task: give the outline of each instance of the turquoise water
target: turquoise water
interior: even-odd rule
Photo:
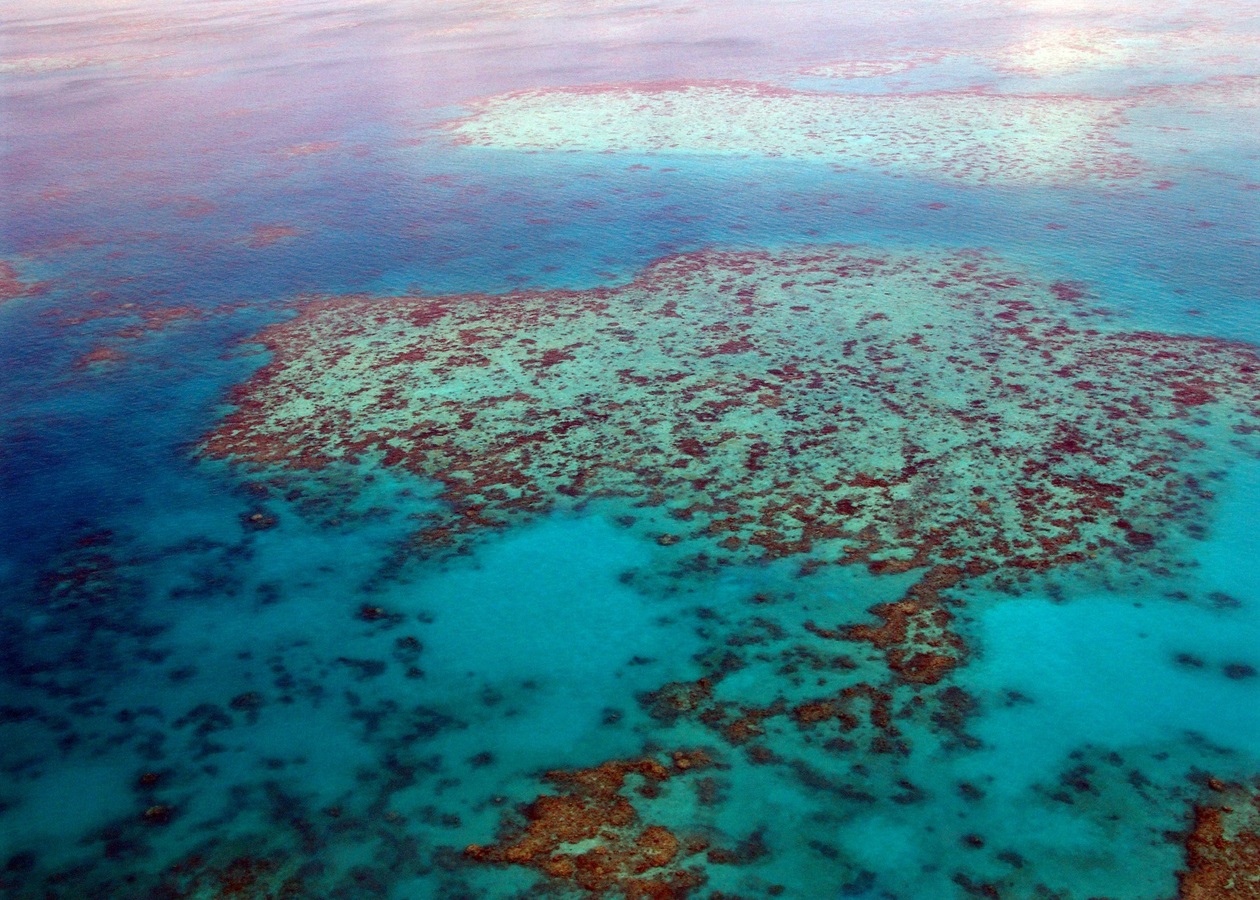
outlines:
[[[507,291],[536,291],[557,308],[605,290],[646,305],[634,281],[656,261],[686,252],[779,253],[840,244],[863,256],[983,252],[1031,283],[1080,285],[1090,334],[1147,332],[1212,339],[1192,346],[1222,397],[1244,397],[1251,386],[1224,342],[1260,343],[1260,153],[1255,136],[1259,17],[1245,3],[1125,10],[1101,4],[896,4],[886,25],[851,4],[620,4],[368,3],[75,5],[26,0],[6,13],[0,74],[0,263],[0,524],[0,896],[24,897],[509,897],[542,896],[1160,898],[1177,896],[1195,810],[1214,803],[1208,778],[1252,787],[1260,768],[1260,576],[1253,570],[1260,485],[1249,407],[1153,405],[1140,430],[1199,499],[1135,512],[1169,524],[1150,549],[1116,531],[1086,558],[1031,571],[999,565],[941,589],[932,609],[949,610],[962,654],[938,682],[907,678],[874,643],[827,633],[879,621],[869,610],[908,596],[940,556],[899,571],[832,563],[859,540],[816,538],[817,566],[744,548],[720,557],[679,510],[711,497],[698,482],[658,497],[598,478],[441,544],[424,531],[467,519],[436,462],[389,466],[371,453],[314,471],[208,454],[205,442],[284,347],[284,323],[307,322],[314,298],[364,296],[387,318],[404,297],[484,294],[488,330]],[[1112,185],[1074,176],[1037,184],[938,177],[897,154],[919,119],[894,120],[888,162],[845,166],[695,146],[525,151],[453,142],[449,124],[508,91],[728,80],[890,103],[898,97],[951,91],[1133,103],[1107,134],[1143,162],[1140,177]],[[601,799],[545,774],[647,758],[671,768],[665,781],[633,773],[619,790],[638,817],[564,850],[622,849],[655,824],[683,842],[670,861],[586,883],[534,861],[477,860],[467,846],[511,846],[546,795]],[[600,445],[598,463],[644,482],[659,475],[629,463],[630,450],[672,440],[671,402],[614,384],[606,336],[588,341],[574,391],[584,404],[627,403],[650,437]],[[1003,48],[1075,28],[1098,48],[1177,35],[1160,53],[1012,68]],[[889,500],[904,532],[931,518],[939,485],[992,480],[922,460],[931,477]],[[407,390],[474,406],[474,385],[516,390],[510,353],[481,374],[458,370]],[[783,358],[732,356],[711,372],[755,375],[810,360],[783,337]],[[902,72],[845,79],[808,72],[836,61],[914,63]],[[494,456],[493,439],[535,425],[482,421],[470,471]],[[532,461],[565,477],[585,467],[548,438]],[[797,441],[808,469],[810,427],[785,421],[767,440]],[[787,494],[796,451],[765,477],[770,499]],[[1138,369],[1117,381],[1135,399],[1162,389]],[[793,711],[814,700],[837,704],[819,723]],[[1071,390],[1030,351],[1020,365]],[[719,499],[744,510],[764,501],[735,490]],[[699,370],[700,345],[669,364]],[[344,435],[366,420],[347,399]],[[888,297],[888,311],[917,308],[909,294]],[[895,377],[897,356],[869,364]]]

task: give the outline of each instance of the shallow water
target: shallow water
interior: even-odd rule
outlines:
[[[1260,766],[1260,575],[1255,574],[1260,343],[1260,16],[1249,3],[905,2],[873,17],[855,3],[440,3],[22,3],[6,13],[0,76],[0,352],[0,508],[5,536],[0,561],[0,895],[26,897],[871,897],[1201,898],[1242,865]],[[1208,853],[1211,814],[1232,803],[1228,847]]]

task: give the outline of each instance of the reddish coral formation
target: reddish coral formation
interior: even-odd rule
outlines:
[[[295,237],[302,232],[291,225],[258,225],[251,230],[248,246],[252,249],[264,249],[284,240]]]
[[[14,266],[7,262],[0,260],[0,305],[21,298],[41,295],[46,292],[48,286],[47,282],[30,282],[22,280]]]
[[[814,631],[849,640],[867,642],[885,652],[889,668],[906,681],[921,684],[936,684],[958,665],[966,653],[962,642],[948,627],[954,616],[942,605],[941,591],[955,586],[968,574],[979,574],[984,568],[982,564],[970,571],[955,565],[938,565],[933,567],[897,601],[876,606],[869,610],[883,622],[880,626],[853,625],[834,632]]]
[[[672,724],[680,720],[694,721],[707,727],[733,747],[742,747],[755,762],[769,762],[778,759],[762,742],[770,722],[790,717],[801,730],[807,731],[831,722],[838,732],[846,733],[867,727],[870,748],[878,753],[902,748],[901,733],[892,720],[892,693],[865,682],[850,683],[826,697],[811,699],[792,705],[780,698],[764,706],[750,706],[715,696],[717,688],[728,673],[749,664],[743,660],[727,663],[726,668],[693,682],[672,682],[640,696],[640,703],[651,717],[665,724]],[[775,661],[794,660],[808,655],[802,648],[788,644],[775,657],[762,650],[758,659]],[[777,666],[780,676],[794,671],[795,663]],[[846,674],[850,669],[843,665],[838,671]],[[824,638],[837,636],[823,634]]]
[[[45,310],[41,317],[59,327],[82,325],[102,319],[133,319],[135,324],[124,325],[109,333],[105,337],[135,340],[164,331],[174,324],[202,318],[202,312],[193,306],[142,306],[132,303],[115,304],[113,295],[103,292],[92,297],[93,305],[86,309],[79,309],[71,313],[59,308]],[[99,369],[126,362],[127,353],[112,344],[99,344],[74,358],[73,367],[77,369]]]
[[[809,726],[836,717],[839,711],[838,705],[833,701],[812,701],[802,704],[792,709],[791,714],[798,724],[802,726]]]
[[[142,820],[147,824],[155,826],[166,825],[170,823],[174,812],[170,806],[163,804],[154,804],[145,809],[142,815]]]
[[[247,530],[254,531],[260,531],[269,529],[275,526],[278,522],[277,517],[269,513],[262,511],[254,511],[241,514],[240,519],[242,524]]]
[[[765,734],[764,721],[782,715],[784,711],[784,704],[778,703],[765,707],[736,706],[732,719],[729,705],[716,706],[700,719],[707,724],[718,727],[720,732],[731,745],[740,746]]]
[[[714,680],[706,677],[693,682],[670,682],[645,697],[645,705],[652,716],[661,721],[669,722],[693,714],[711,700]]]
[[[1186,841],[1187,868],[1179,874],[1179,897],[1185,900],[1260,900],[1260,789],[1212,782],[1212,788],[1223,795],[1209,804],[1197,806],[1194,811],[1193,828]]]
[[[114,348],[101,346],[94,348],[78,357],[74,363],[74,369],[84,369],[115,364],[122,362],[127,358],[122,352]]]
[[[190,320],[200,319],[203,315],[197,308],[189,306],[156,306],[139,309],[124,306],[119,310],[125,315],[138,315],[140,320],[137,324],[125,327],[114,333],[116,337],[133,339],[143,337],[144,335],[163,331],[175,323]]]
[[[469,845],[464,855],[479,862],[529,866],[556,880],[570,882],[595,896],[650,900],[686,897],[704,882],[702,876],[679,865],[683,857],[700,852],[708,844],[683,841],[663,825],[641,824],[638,812],[626,793],[637,782],[636,796],[650,798],[658,794],[658,785],[682,772],[707,764],[708,756],[701,751],[679,751],[673,754],[673,769],[650,758],[628,761],[610,761],[586,770],[548,772],[546,779],[560,788],[561,794],[541,796],[524,808],[524,823],[508,828],[495,845]]]
[[[108,291],[98,291],[89,296],[92,305],[68,311],[56,306],[43,312],[41,317],[60,327],[73,327],[105,319],[138,319],[134,324],[124,326],[110,334],[114,337],[133,339],[160,332],[178,322],[203,318],[205,314],[193,306],[143,306],[131,301],[117,302],[118,298]],[[216,309],[216,313],[229,312],[234,306],[223,306]]]
[[[142,307],[130,302],[113,305],[113,295],[106,294],[95,298],[93,306],[70,315],[57,308],[45,311],[41,316],[60,327],[77,326],[103,319],[135,319],[133,324],[125,325],[109,333],[108,338],[135,340],[164,331],[175,323],[203,318],[201,311],[191,306],[160,306]],[[75,369],[101,368],[126,361],[129,355],[116,346],[101,344],[80,355],[73,363]]]
[[[695,750],[691,751],[676,751],[671,754],[673,766],[678,772],[683,772],[702,769],[712,765],[712,758],[703,750]]]

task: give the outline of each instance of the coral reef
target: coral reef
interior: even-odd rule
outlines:
[[[4,261],[0,261],[0,306],[15,300],[28,297],[41,295],[48,290],[49,283],[40,281],[32,282],[22,279],[13,265]]]
[[[821,247],[777,253],[710,251],[663,259],[626,287],[481,296],[324,299],[309,302],[294,320],[270,328],[261,337],[275,358],[232,395],[236,408],[203,443],[203,453],[252,466],[318,472],[334,461],[376,460],[440,481],[448,508],[419,529],[416,548],[429,553],[524,516],[609,496],[663,509],[671,525],[656,542],[714,563],[799,557],[805,572],[829,563],[864,564],[877,573],[919,572],[922,580],[898,602],[873,609],[881,624],[846,627],[836,636],[872,643],[909,682],[938,682],[962,655],[941,594],[986,571],[1037,571],[1110,553],[1160,566],[1177,565],[1176,542],[1194,535],[1210,495],[1211,442],[1249,445],[1260,362],[1250,349],[1230,342],[1115,330],[1078,284],[1045,283],[979,254],[896,255]]]
[[[873,102],[869,96],[795,90],[756,82],[708,81],[594,86],[516,92],[479,102],[470,116],[448,124],[453,139],[462,144],[526,150],[609,152],[681,152],[707,154],[753,154],[912,174],[972,184],[1119,183],[1139,175],[1142,165],[1122,148],[1109,132],[1120,120],[1123,103],[1077,95],[1013,95],[976,90],[889,94]]]
[[[258,225],[251,229],[250,237],[247,243],[250,249],[264,249],[281,242],[298,236],[302,233],[300,229],[290,225],[278,224]]]
[[[1260,897],[1260,791],[1240,785],[1228,785],[1212,779],[1209,786],[1218,795],[1209,802],[1195,807],[1192,829],[1186,841],[1187,868],[1179,874],[1179,896],[1185,900],[1253,900]]]
[[[530,866],[552,879],[571,882],[594,896],[652,900],[686,897],[705,880],[699,871],[682,867],[686,858],[706,851],[710,843],[702,837],[681,838],[660,824],[643,824],[627,792],[637,795],[641,803],[659,795],[659,785],[677,775],[698,770],[710,763],[704,751],[677,751],[670,767],[650,758],[628,761],[610,761],[585,770],[549,772],[544,779],[561,788],[561,793],[540,796],[523,809],[524,824],[509,826],[493,846],[471,845],[464,850],[466,857],[479,862]]]
[[[639,699],[650,719],[680,740],[702,728],[755,766],[768,766],[845,803],[918,803],[922,793],[898,768],[925,734],[947,746],[975,746],[966,726],[976,702],[951,679],[969,651],[952,626],[972,584],[1009,589],[1034,572],[1118,560],[1157,576],[1193,564],[1192,543],[1203,534],[1221,460],[1255,452],[1258,358],[1249,347],[1227,341],[1122,330],[1081,284],[1049,281],[978,252],[894,253],[839,245],[772,252],[712,250],[666,258],[623,287],[463,296],[339,297],[305,300],[294,318],[258,336],[273,358],[231,396],[233,406],[200,450],[267,479],[345,494],[347,465],[397,467],[440,484],[443,509],[418,513],[410,553],[433,557],[460,550],[482,535],[552,510],[607,503],[677,571],[716,571],[727,565],[793,560],[803,576],[829,566],[862,566],[876,576],[905,579],[898,597],[871,605],[866,621],[822,603],[800,624],[756,614],[732,627],[721,654],[703,662],[697,679],[666,684]],[[700,876],[684,866],[689,838],[663,830],[626,795],[659,789],[675,772],[658,762],[613,763],[547,778],[561,793],[539,796],[493,845],[473,845],[464,857],[482,863],[524,865],[554,881],[608,896],[686,896]],[[827,766],[848,753],[869,762],[840,775]],[[701,804],[722,785],[697,779]],[[369,607],[359,618],[384,620],[388,610]]]

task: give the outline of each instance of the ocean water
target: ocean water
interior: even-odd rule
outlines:
[[[0,896],[17,898],[428,897],[1145,898],[1255,896],[1260,779],[1260,580],[1254,522],[1260,503],[1260,11],[1246,2],[1120,4],[1073,0],[899,2],[878,11],[850,2],[294,2],[19,2],[1,15],[0,62]]]

